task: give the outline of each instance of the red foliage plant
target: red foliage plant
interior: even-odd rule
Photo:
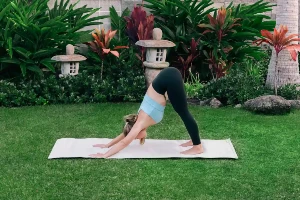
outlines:
[[[139,40],[151,40],[154,27],[154,17],[151,13],[148,17],[146,11],[144,10],[142,6],[136,7],[138,6],[135,6],[132,12],[130,17],[125,17],[126,21],[127,21],[126,32],[131,42],[134,44]],[[141,55],[142,56],[137,56],[141,59],[140,60],[144,61],[144,47],[140,47]]]
[[[183,45],[183,49],[184,48],[186,52],[189,52],[189,54],[186,59],[186,60],[181,56],[178,57],[178,62],[182,72],[183,78],[184,79],[186,79],[186,73],[192,65],[192,63],[199,55],[199,50],[198,52],[197,48],[199,44],[200,40],[199,38],[196,42],[194,38],[193,37],[190,43],[190,48],[189,48],[185,45]]]
[[[267,30],[261,30],[261,34],[263,38],[257,40],[253,42],[257,45],[261,45],[262,43],[266,43],[274,47],[275,53],[276,51],[275,71],[274,86],[275,90],[275,94],[277,95],[277,91],[278,73],[278,59],[279,53],[283,50],[288,50],[293,60],[296,61],[297,59],[298,53],[300,50],[300,45],[293,43],[300,41],[300,38],[297,38],[298,34],[292,34],[288,36],[285,35],[289,32],[287,26],[281,25],[277,31],[276,27],[273,34]]]
[[[233,27],[238,26],[241,24],[237,23],[240,19],[239,18],[233,19],[232,20],[231,13],[231,9],[228,13],[225,7],[224,9],[223,7],[218,10],[216,18],[215,18],[209,14],[207,16],[209,19],[210,23],[208,24],[203,24],[197,25],[201,28],[208,28],[201,34],[211,33],[215,33],[218,39],[219,43],[220,44],[223,37],[227,35],[227,33],[233,31]]]
[[[111,51],[110,46],[110,42],[114,37],[117,31],[108,30],[108,31],[106,34],[104,27],[100,32],[97,28],[92,34],[92,38],[93,36],[94,41],[89,42],[85,43],[90,47],[93,52],[97,53],[101,60],[102,60],[101,73],[101,79],[102,81],[103,67],[103,61],[108,54],[110,53],[115,56],[118,57],[119,57],[119,52],[115,50],[126,48],[129,48],[126,46],[118,46],[114,47]]]
[[[228,70],[234,63],[229,63],[225,60],[221,58],[218,54],[224,55],[228,55],[228,53],[233,49],[231,45],[224,46],[221,41],[225,39],[223,38],[231,32],[235,32],[233,28],[237,26],[241,26],[242,25],[238,22],[242,19],[237,18],[233,18],[231,14],[231,9],[227,9],[222,7],[222,8],[218,9],[217,13],[213,16],[209,14],[207,16],[209,19],[209,24],[199,24],[198,27],[207,29],[202,33],[204,35],[210,33],[215,35],[217,39],[218,44],[209,49],[209,54],[205,51],[204,53],[209,63],[209,67],[212,73],[213,77],[217,79],[222,77],[226,74]],[[215,72],[215,77],[213,76]]]
[[[285,49],[289,51],[293,60],[296,61],[297,57],[297,52],[300,51],[300,45],[298,44],[293,44],[293,42],[297,42],[300,41],[300,38],[297,38],[298,34],[292,34],[288,36],[286,36],[288,30],[287,26],[280,25],[279,29],[277,31],[276,27],[273,34],[267,30],[262,30],[260,34],[264,37],[261,39],[259,39],[253,42],[257,45],[259,45],[263,43],[266,43],[274,47],[274,48],[276,52],[276,56],[278,56],[281,51]]]

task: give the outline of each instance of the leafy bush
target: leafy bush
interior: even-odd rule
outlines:
[[[43,75],[42,69],[46,68],[54,72],[55,70],[50,59],[53,56],[64,52],[66,44],[77,44],[83,42],[87,39],[86,35],[88,31],[78,31],[86,26],[102,23],[96,21],[104,18],[107,16],[89,17],[100,9],[85,8],[87,7],[75,8],[76,4],[68,6],[69,0],[65,2],[63,0],[57,5],[57,0],[53,9],[48,9],[48,0],[21,1],[15,0],[13,1],[6,1],[10,9],[4,15],[6,19],[2,22],[0,18],[0,23],[10,31],[5,31],[5,38],[12,41],[5,45],[2,42],[2,48],[8,46],[10,47],[6,53],[0,56],[1,67],[0,69],[3,74],[6,73],[6,76],[16,76],[11,71],[16,71],[16,65],[19,69],[17,73],[21,72],[23,76],[27,75],[28,71],[36,74]],[[11,68],[13,64],[15,67]]]
[[[199,95],[200,90],[203,88],[203,84],[200,83],[199,74],[193,75],[191,72],[189,78],[184,84],[186,93],[186,94],[188,98],[197,98]]]
[[[262,63],[251,60],[245,60],[244,63],[234,65],[231,69],[226,76],[216,80],[213,80],[204,85],[204,86],[200,92],[199,99],[208,99],[212,97],[215,97],[221,101],[225,105],[233,105],[241,103],[241,104],[250,99],[266,94],[272,94],[273,92],[267,89],[264,85],[264,77],[267,69],[267,65],[262,65]]]
[[[275,26],[275,21],[269,20],[270,18],[263,13],[272,10],[273,5],[267,2],[265,3],[261,0],[251,5],[241,4],[234,7],[232,3],[225,9],[218,11],[220,14],[219,16],[216,11],[213,16],[208,15],[217,9],[209,7],[214,3],[210,0],[204,0],[200,2],[197,0],[167,0],[163,1],[147,0],[145,5],[155,16],[155,24],[163,30],[164,38],[172,41],[176,44],[176,48],[171,48],[167,58],[173,67],[179,57],[188,58],[189,52],[183,46],[188,46],[192,38],[196,40],[201,39],[198,49],[201,53],[199,58],[193,61],[192,70],[200,72],[201,80],[209,81],[217,72],[219,77],[225,75],[227,70],[235,63],[241,63],[245,57],[259,58],[263,55],[259,47],[255,47],[250,44],[259,36],[261,29],[272,30]],[[215,69],[212,74],[210,69]],[[217,37],[218,34],[222,37]]]
[[[106,80],[109,80],[111,85],[113,86],[115,91],[112,91],[112,93],[116,93],[116,96],[123,96],[122,100],[130,100],[134,101],[134,99],[142,99],[144,94],[146,90],[146,82],[143,69],[141,60],[137,59],[135,54],[135,50],[132,46],[128,49],[123,50],[117,63],[115,60],[117,59],[111,56],[107,61],[106,65],[110,67],[105,68],[104,75],[105,73]]]
[[[70,76],[62,78],[57,78],[56,76],[52,75],[44,79],[30,80],[24,80],[18,83],[13,83],[3,80],[0,81],[0,106],[10,107],[38,105],[60,104],[83,103],[97,103],[109,101],[138,101],[142,100],[145,90],[145,81],[144,76],[136,76],[128,78],[121,78],[114,83],[109,80],[110,79],[101,81],[99,77],[94,75],[89,75],[84,71],[76,76]]]
[[[283,97],[288,100],[295,100],[300,99],[300,90],[296,88],[299,88],[300,86],[299,84],[288,84],[283,86],[282,86],[278,88],[278,95]]]

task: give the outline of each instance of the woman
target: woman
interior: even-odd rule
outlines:
[[[148,127],[160,122],[162,120],[166,103],[166,99],[164,95],[167,92],[170,101],[174,109],[179,115],[183,121],[192,140],[180,145],[184,147],[192,146],[191,148],[180,153],[192,155],[195,154],[199,154],[203,152],[203,148],[201,143],[197,124],[188,110],[184,86],[180,72],[176,68],[168,67],[161,71],[149,87],[144,98],[137,115],[131,115],[125,116],[125,124],[123,132],[109,143],[107,144],[100,144],[94,145],[94,147],[107,148],[114,146],[104,154],[98,153],[89,156],[100,158],[107,158],[119,152],[131,143],[135,139],[140,139],[140,143],[143,144],[147,135],[146,130]]]

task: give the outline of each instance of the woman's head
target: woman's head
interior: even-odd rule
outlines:
[[[124,116],[124,120],[125,124],[123,129],[123,133],[125,136],[126,137],[134,125],[137,120],[138,116],[139,115],[133,114],[128,115]],[[140,138],[140,144],[144,144],[145,140],[145,138]]]

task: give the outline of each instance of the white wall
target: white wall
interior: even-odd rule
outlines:
[[[109,7],[114,6],[118,13],[120,14],[121,12],[122,6],[121,1],[123,0],[80,0],[76,7],[81,7],[85,5],[89,5],[86,7],[95,8],[102,8],[97,12],[92,16],[96,16],[109,15]],[[106,29],[106,30],[110,28],[110,20],[111,19],[107,18],[100,21],[104,24],[100,25],[90,26],[85,28],[84,30],[93,30],[96,28],[101,29],[102,27]],[[53,7],[55,2],[55,0],[50,0],[49,3],[49,7]],[[77,2],[77,0],[72,0],[69,2],[73,4]]]
[[[97,8],[101,7],[100,11],[94,14],[96,15],[94,16],[109,15],[109,7],[114,6],[119,14],[120,14],[122,10],[128,7],[128,8],[132,9],[134,5],[138,4],[142,2],[142,0],[80,0],[78,6],[89,5],[87,6],[93,8]],[[219,8],[223,6],[226,6],[232,1],[236,4],[243,3],[255,3],[257,0],[214,0],[215,4],[212,7]],[[108,18],[100,21],[104,22],[103,23],[103,24],[99,26],[86,27],[85,29],[88,30],[94,30],[92,29],[97,28],[99,29],[103,27],[106,29],[110,29],[110,19]],[[275,19],[276,9],[273,9],[273,12],[265,13]],[[53,7],[55,0],[50,0],[49,3],[49,7]],[[276,3],[277,0],[264,0],[272,3]],[[72,0],[69,2],[73,3],[77,2],[77,0]]]

